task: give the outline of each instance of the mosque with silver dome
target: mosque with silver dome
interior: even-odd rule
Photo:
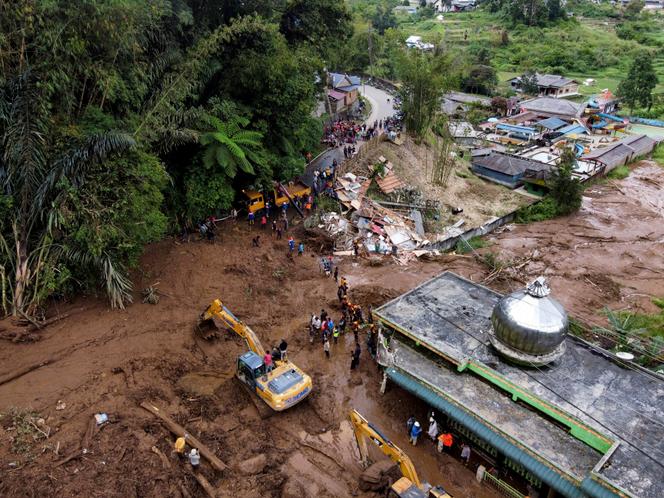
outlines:
[[[373,316],[380,328],[377,360],[384,372],[381,390],[408,390],[437,414],[439,424],[470,445],[485,467],[513,484],[523,496],[597,498],[627,497],[664,498],[664,381],[662,377],[569,333],[570,319],[555,295],[564,289],[552,289],[546,279],[539,278],[505,296],[450,272],[445,272],[373,311]]]

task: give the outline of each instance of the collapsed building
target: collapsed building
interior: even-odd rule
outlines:
[[[415,395],[445,417],[445,424],[493,467],[529,482],[529,496],[556,497],[619,497],[659,498],[664,495],[663,465],[664,453],[664,383],[660,377],[568,334],[569,320],[562,306],[550,296],[546,282],[540,278],[525,289],[504,296],[448,271],[374,310],[373,316],[380,328],[377,362],[384,368],[383,392],[389,381]]]

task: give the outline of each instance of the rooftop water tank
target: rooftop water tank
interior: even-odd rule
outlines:
[[[569,326],[568,316],[561,304],[549,296],[550,289],[544,277],[539,277],[525,288],[503,297],[494,307],[491,320],[493,325],[490,335],[491,342],[498,352],[509,360],[526,366],[539,366],[547,364],[559,358],[565,351],[565,339]]]

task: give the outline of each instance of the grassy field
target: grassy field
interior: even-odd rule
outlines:
[[[635,54],[649,48],[654,54],[654,65],[659,77],[656,93],[664,93],[664,50],[658,47],[641,45],[635,41],[622,39],[617,36],[615,28],[616,20],[578,19],[561,23],[556,26],[541,28],[518,27],[513,29],[507,29],[509,41],[507,45],[501,45],[501,32],[506,28],[494,15],[481,11],[462,13],[446,13],[442,22],[435,19],[422,20],[414,22],[407,16],[400,16],[400,28],[404,35],[421,35],[425,41],[443,41],[453,53],[460,51],[475,52],[480,46],[491,50],[493,63],[499,72],[499,81],[503,82],[529,68],[543,72],[561,74],[581,80],[592,77],[597,83],[592,86],[581,86],[580,94],[591,95],[607,88],[615,92],[620,81],[624,77]],[[650,36],[651,43],[664,44],[664,16],[654,18],[659,29]]]

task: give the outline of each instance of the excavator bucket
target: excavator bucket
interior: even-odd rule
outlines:
[[[219,338],[219,330],[217,326],[212,318],[206,319],[205,320],[201,314],[195,327],[195,333],[204,340],[209,341]]]

